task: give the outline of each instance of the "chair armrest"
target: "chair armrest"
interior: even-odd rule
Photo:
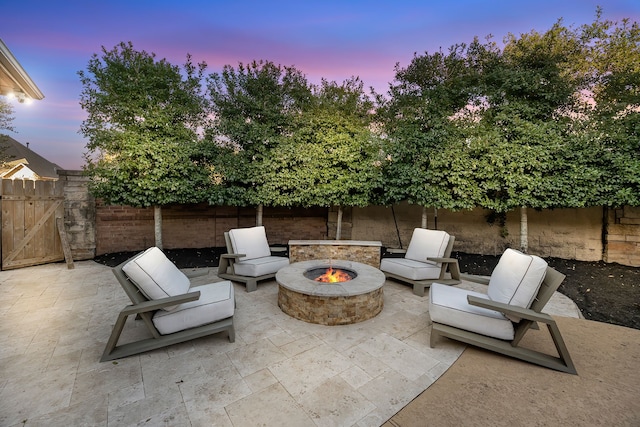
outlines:
[[[137,304],[128,306],[121,312],[126,315],[131,315],[153,311],[183,303],[198,300],[200,297],[200,291],[196,291],[185,294],[154,300],[147,301]]]
[[[461,275],[461,279],[463,280],[477,283],[487,285],[489,284],[490,278],[489,276],[472,275],[470,274],[462,273]]]
[[[203,269],[197,268],[199,269],[190,269],[180,270],[189,278],[193,278],[203,276],[209,274],[209,269]]]
[[[393,254],[403,254],[407,252],[407,250],[406,249],[394,248],[389,248],[385,250],[387,251],[386,252]]]
[[[476,296],[468,295],[467,298],[469,304],[476,306],[501,312],[506,315],[513,315],[525,319],[537,322],[549,323],[554,321],[548,314],[540,313],[529,309],[511,305],[498,302]]]
[[[428,257],[426,258],[429,262],[430,261],[441,263],[452,263],[457,262],[457,259],[455,258],[435,257]]]
[[[237,260],[242,257],[244,257],[247,255],[245,254],[223,254],[222,253],[221,258],[229,259],[233,259]]]

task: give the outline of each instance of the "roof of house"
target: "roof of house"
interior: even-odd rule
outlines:
[[[19,164],[24,164],[41,178],[58,178],[58,170],[64,169],[56,164],[49,161],[13,138],[7,135],[0,135],[0,153],[7,162],[3,165],[0,161],[0,175],[14,168]]]

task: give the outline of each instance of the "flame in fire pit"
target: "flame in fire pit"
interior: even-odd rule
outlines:
[[[335,283],[348,281],[352,279],[350,274],[342,270],[338,269],[334,269],[333,267],[328,267],[325,273],[315,278],[314,280],[319,282],[330,283]]]

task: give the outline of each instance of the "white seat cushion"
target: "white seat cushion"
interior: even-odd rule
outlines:
[[[380,269],[381,271],[393,274],[412,280],[438,279],[441,271],[441,267],[432,263],[426,263],[404,258],[384,258],[381,260]]]
[[[256,227],[235,229],[229,230],[229,235],[231,243],[233,249],[233,253],[239,254],[243,254],[246,256],[240,258],[240,261],[248,260],[270,256],[271,254],[265,231],[264,226],[258,226]]]
[[[154,314],[153,321],[154,325],[162,335],[170,334],[175,332],[200,326],[233,316],[235,308],[234,289],[231,281],[224,281],[215,283],[193,287],[188,292],[200,291],[201,294],[199,300],[179,304],[175,309],[170,312],[159,310]]]
[[[450,286],[434,283],[429,290],[429,312],[432,321],[465,330],[505,340],[514,340],[514,330],[513,323],[502,313],[492,310],[470,305],[467,300],[467,295],[473,295],[482,298],[488,299],[487,295]]]
[[[443,257],[450,239],[450,235],[446,231],[417,228],[413,231],[411,240],[404,258],[417,261],[440,265],[434,262],[425,260],[428,257]]]
[[[488,288],[487,294],[491,300],[529,309],[545,277],[547,268],[547,264],[542,258],[532,255],[528,255],[513,249],[507,249],[501,257],[491,276]],[[514,316],[510,316],[513,321],[518,322],[520,319]]]
[[[268,274],[275,274],[280,269],[290,264],[288,257],[266,256],[261,258],[251,259],[234,263],[234,272],[238,275],[243,276],[256,277]]]
[[[172,296],[181,295],[188,291],[190,284],[188,277],[177,268],[165,255],[158,247],[151,247],[131,260],[122,267],[123,271],[148,299],[154,300]],[[165,307],[165,310],[170,311],[176,308],[176,306]]]

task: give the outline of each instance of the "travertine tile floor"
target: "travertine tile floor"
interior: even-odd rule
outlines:
[[[298,321],[281,312],[277,305],[277,284],[273,281],[260,284],[256,292],[247,293],[237,284],[236,343],[230,343],[224,333],[113,362],[100,363],[99,359],[118,312],[129,302],[109,268],[91,261],[81,261],[70,271],[61,263],[0,272],[0,426],[114,426],[137,425],[204,426],[379,426],[434,382],[459,356],[465,346],[443,339],[435,349],[429,348],[429,323],[427,299],[414,296],[409,287],[390,281],[384,285],[385,301],[383,312],[374,319],[348,326],[322,326]],[[556,293],[546,312],[579,318],[579,311],[568,298]],[[147,330],[132,319],[125,328],[124,340],[147,335]],[[219,280],[211,270],[209,276],[199,277],[198,282]]]

